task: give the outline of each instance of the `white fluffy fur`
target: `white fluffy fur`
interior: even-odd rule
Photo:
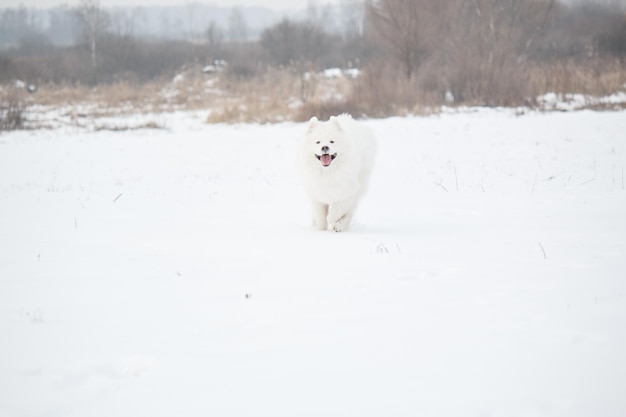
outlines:
[[[360,199],[366,191],[373,165],[376,151],[376,141],[372,132],[352,119],[351,115],[332,116],[328,122],[321,122],[316,118],[311,119],[299,148],[299,165],[302,184],[312,203],[314,223],[318,229],[325,230],[329,227],[336,232],[344,231],[348,228]],[[329,156],[317,158],[317,155],[336,155],[328,167],[321,162],[327,161]]]

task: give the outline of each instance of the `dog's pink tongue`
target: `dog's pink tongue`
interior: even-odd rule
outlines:
[[[320,156],[320,162],[321,162],[323,166],[328,166],[331,164],[332,160],[332,159],[331,155],[327,154],[325,154]]]

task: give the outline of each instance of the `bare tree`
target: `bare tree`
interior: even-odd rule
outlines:
[[[186,1],[187,21],[188,28],[187,31],[187,39],[191,41],[195,40],[195,39],[199,38],[199,34],[197,33],[196,26],[196,19],[198,11],[197,12],[198,3]]]
[[[209,54],[214,60],[217,56],[221,50],[221,45],[223,41],[223,33],[216,22],[213,19],[205,31],[205,40],[207,41]]]
[[[436,1],[426,0],[376,0],[368,3],[367,8],[368,18],[377,34],[381,36],[384,42],[391,47],[392,52],[403,68],[407,79],[411,78],[424,59],[428,51],[428,43],[432,35],[433,25],[440,23],[428,18],[433,7],[446,7]]]
[[[343,29],[343,35],[345,39],[351,39],[363,36],[364,14],[364,2],[360,0],[342,0],[340,5],[341,19],[341,25]]]
[[[52,39],[54,39],[56,44],[69,45],[73,40],[76,29],[76,22],[68,6],[59,6],[50,10],[49,15],[50,22],[49,23],[48,36]]]
[[[318,0],[308,0],[306,11],[306,21],[311,25],[317,26],[329,32],[333,32],[336,28],[335,15],[330,4],[327,4],[320,6]]]
[[[131,10],[120,9],[111,14],[111,25],[115,34],[116,35],[121,38],[132,38],[135,32],[137,25],[137,23],[145,14],[142,8],[135,8]]]
[[[247,39],[248,31],[247,24],[243,15],[243,14],[239,8],[235,7],[231,11],[229,18],[229,32],[230,40],[233,42],[245,41]]]
[[[99,0],[82,0],[76,12],[81,29],[82,36],[88,44],[91,52],[91,65],[95,75],[97,64],[97,49],[99,40],[109,27],[110,19],[107,13],[99,6]]]

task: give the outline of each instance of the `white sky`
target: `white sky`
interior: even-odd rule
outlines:
[[[229,7],[238,6],[263,6],[271,9],[280,10],[305,8],[308,4],[309,0],[219,0],[194,1],[188,0],[179,1],[173,0],[100,0],[100,6],[105,7],[128,6],[157,6],[182,5],[195,2]],[[48,8],[64,4],[74,6],[78,4],[81,0],[0,0],[0,8],[13,8],[22,5],[29,8]],[[329,3],[338,3],[340,0],[318,0],[313,2],[319,5]]]

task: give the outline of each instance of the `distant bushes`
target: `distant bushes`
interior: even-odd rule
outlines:
[[[74,83],[95,85],[116,82],[122,80],[139,83],[148,82],[161,77],[173,77],[182,66],[194,64],[200,58],[199,46],[183,42],[152,42],[109,36],[100,42],[96,68],[92,68],[89,49],[82,45],[68,47],[50,48],[44,53],[21,53],[17,51],[10,51],[0,55],[0,66],[4,60],[6,69],[0,73],[0,82],[18,79],[23,79],[38,83]]]
[[[322,28],[312,23],[299,23],[286,19],[272,27],[267,29],[263,32],[260,40],[260,44],[266,54],[267,60],[270,65],[277,66],[288,66],[298,63],[311,62],[311,63],[323,61],[332,55],[333,45],[338,39],[325,32]]]

